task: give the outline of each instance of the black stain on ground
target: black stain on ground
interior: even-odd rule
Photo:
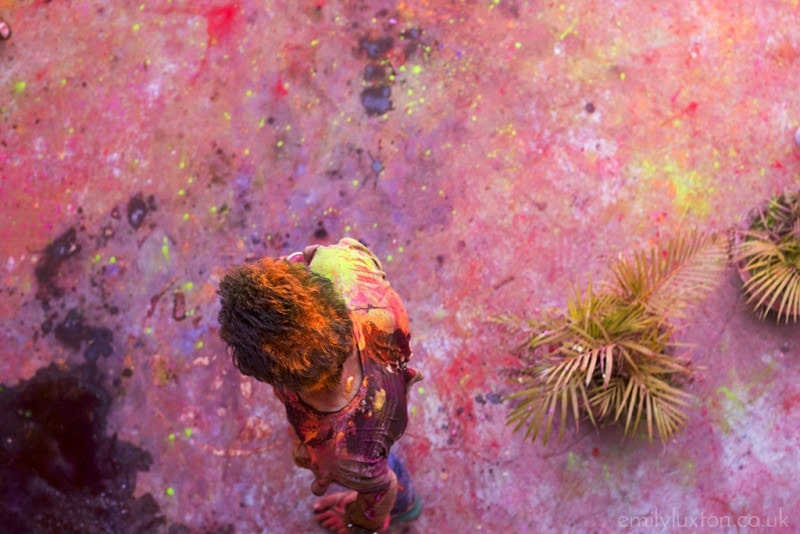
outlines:
[[[57,285],[60,267],[66,261],[80,252],[81,246],[77,239],[77,233],[75,228],[71,227],[58,237],[45,248],[43,260],[37,266],[35,270],[35,276],[39,285],[39,298],[45,302],[51,297],[63,297],[63,289]]]
[[[401,32],[400,37],[405,40],[417,41],[422,37],[423,31],[421,28],[417,28],[415,27]]]
[[[474,397],[475,402],[479,404],[484,405],[488,402],[492,404],[499,404],[503,402],[503,399],[501,394],[494,392],[490,392],[485,395],[479,394]]]
[[[130,198],[127,207],[127,215],[129,224],[135,229],[139,229],[142,225],[147,214],[152,211],[156,210],[155,196],[151,195],[145,200],[142,194],[140,193]]]
[[[113,340],[113,332],[108,328],[87,325],[83,316],[79,310],[74,308],[69,310],[65,319],[54,328],[55,337],[62,345],[78,352],[85,341],[87,345],[83,353],[87,361],[94,362],[101,356],[105,358],[109,357],[113,352],[112,344]],[[43,324],[42,331],[46,330]]]
[[[53,301],[65,298],[65,292],[60,286],[82,287],[77,272],[65,265],[82,250],[77,231],[73,226],[47,246],[34,272],[38,285],[37,297],[48,315],[41,326],[41,334],[53,332],[58,343],[74,351],[84,350],[85,363],[69,368],[52,365],[38,370],[34,377],[13,387],[0,384],[0,532],[117,533],[155,532],[166,524],[155,499],[149,494],[136,498],[134,494],[137,473],[148,469],[153,460],[149,453],[106,433],[106,421],[111,405],[112,396],[103,385],[96,363],[100,357],[107,358],[112,354],[113,332],[109,328],[89,324],[79,307],[70,307],[61,321]],[[92,305],[81,295],[82,307]],[[67,308],[62,301],[60,309]]]
[[[101,274],[86,272],[86,263],[80,262],[81,243],[95,243],[96,249],[107,246],[120,236],[111,221],[92,236],[81,224],[68,229],[46,247],[34,272],[38,284],[37,295],[46,314],[40,329],[33,332],[34,341],[41,335],[53,334],[57,344],[71,351],[82,351],[85,362],[69,367],[54,364],[38,370],[34,377],[15,386],[0,385],[0,533],[146,533],[179,534],[191,532],[185,525],[168,523],[152,495],[134,496],[137,473],[149,469],[153,459],[148,452],[107,433],[107,417],[113,406],[112,400],[124,396],[123,382],[134,373],[127,363],[109,387],[102,378],[120,363],[112,361],[114,336],[112,329],[96,324],[103,311],[110,315],[121,314],[119,307],[107,303],[108,293],[101,276],[124,276],[124,269],[114,262],[93,268]],[[128,202],[128,221],[135,229],[148,222],[144,218],[156,208],[154,197],[137,194]],[[175,319],[185,317],[185,302],[176,295]],[[202,532],[233,532],[229,525],[206,527]],[[121,221],[124,215],[115,207],[110,218]],[[146,412],[142,411],[141,422],[146,423]],[[72,288],[68,295],[60,286]]]
[[[325,227],[323,221],[318,221],[317,226],[313,234],[314,238],[318,240],[325,240],[329,237],[329,233]]]
[[[173,293],[173,309],[172,316],[175,321],[183,321],[186,317],[186,306],[185,295],[183,291],[177,291]]]
[[[366,86],[360,94],[361,103],[368,116],[379,116],[385,114],[393,109],[391,97],[391,87],[394,82],[394,76],[389,56],[394,47],[394,38],[390,36],[374,37],[364,36],[359,41],[358,51],[367,57],[368,61],[364,68],[363,79]]]
[[[395,38],[389,35],[381,36],[364,36],[359,39],[358,46],[358,54],[366,57],[368,61],[364,68],[363,81],[365,86],[360,95],[361,103],[368,116],[381,116],[394,109],[391,98],[392,87],[396,82],[396,73],[392,65],[398,62],[402,65],[421,48],[425,48],[422,40],[423,32],[421,28],[413,27],[400,32],[399,38],[403,43],[403,49],[399,52],[395,50]]]
[[[389,51],[391,51],[394,45],[394,40],[390,37],[384,37],[371,39],[367,37],[362,37],[359,42],[359,49],[371,60],[381,59],[387,55]]]
[[[424,31],[420,28],[412,28],[401,32],[400,37],[407,42],[403,48],[403,52],[406,58],[411,56],[420,48],[422,44],[420,40]]]
[[[113,340],[113,332],[107,328],[103,327],[87,327],[84,334],[84,338],[87,342],[87,347],[84,351],[84,356],[88,361],[92,362],[96,361],[99,357],[108,358],[114,352],[111,344]]]
[[[147,471],[152,463],[150,453],[106,433],[106,422],[112,399],[103,385],[94,363],[84,363],[70,370],[61,370],[53,364],[38,371],[34,377],[13,387],[0,387],[0,477],[0,526],[7,532],[152,532],[166,523],[154,498],[148,493],[136,499],[134,493],[138,471]]]
[[[80,349],[84,334],[84,317],[75,309],[71,309],[64,320],[56,326],[54,332],[57,340],[63,345],[71,349],[76,351]]]

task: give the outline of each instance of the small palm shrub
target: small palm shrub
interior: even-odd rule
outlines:
[[[791,195],[783,194],[777,196],[750,214],[747,228],[738,234],[733,254],[733,258],[744,282],[743,289],[748,296],[748,301],[762,318],[774,311],[777,322],[792,320],[796,321],[800,315],[800,192]]]
[[[508,372],[521,388],[508,397],[515,402],[507,420],[517,431],[525,429],[525,438],[533,441],[542,431],[544,444],[548,439],[557,416],[560,440],[571,417],[577,430],[581,421],[587,419],[595,426],[624,422],[625,435],[633,435],[643,424],[651,441],[655,432],[665,442],[684,426],[691,396],[681,388],[693,374],[685,349],[673,339],[678,323],[685,318],[688,307],[702,299],[718,282],[727,263],[728,241],[717,234],[709,235],[693,232],[670,240],[664,248],[621,257],[611,265],[612,281],[576,290],[568,300],[566,312],[551,312],[537,319],[527,320],[506,316],[499,321],[525,334],[526,339],[516,352],[522,365]]]

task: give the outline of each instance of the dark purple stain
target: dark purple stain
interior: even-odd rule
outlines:
[[[130,198],[127,207],[127,216],[129,224],[135,229],[139,229],[143,223],[145,218],[148,213],[156,210],[155,196],[151,195],[145,200],[142,194],[140,193]]]
[[[371,39],[364,37],[359,41],[359,48],[366,54],[369,59],[379,59],[385,57],[388,52],[394,47],[394,40],[390,37]]]
[[[392,109],[391,92],[391,87],[384,85],[380,85],[375,87],[369,87],[364,89],[361,94],[361,102],[369,116],[377,116],[385,114]]]

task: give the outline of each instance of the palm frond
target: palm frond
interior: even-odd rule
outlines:
[[[675,329],[672,320],[681,317],[686,307],[706,295],[719,279],[727,260],[727,242],[720,236],[693,233],[670,241],[664,250],[633,254],[616,262],[612,268],[614,283],[574,289],[563,314],[552,314],[540,321],[527,321],[529,335],[518,351],[526,367],[516,373],[523,388],[508,397],[515,403],[507,419],[516,432],[525,428],[525,439],[548,441],[555,425],[561,440],[571,416],[576,428],[587,419],[594,425],[621,423],[627,436],[644,426],[651,441],[656,432],[662,441],[670,440],[686,422],[685,410],[692,396],[681,389],[684,380],[692,374],[687,361],[674,355],[679,345],[672,340]],[[785,298],[785,305],[800,299],[800,293]]]
[[[775,310],[778,323],[783,319],[788,322],[790,318],[800,316],[800,274],[795,267],[783,264],[775,263],[768,267],[755,272],[744,284],[743,288],[748,295],[748,302],[753,304],[756,309],[760,311],[762,318],[771,310]]]
[[[553,381],[543,380],[536,380],[528,387],[507,397],[513,401],[518,399],[518,403],[511,411],[508,418],[508,424],[515,424],[514,431],[525,428],[525,438],[534,441],[543,430],[542,439],[545,445],[550,437],[556,413],[560,413],[559,439],[561,439],[566,428],[568,415],[572,415],[577,429],[580,420],[581,414],[589,404],[586,387],[583,383],[580,375],[568,370],[564,371],[563,367],[571,367],[574,361],[570,361],[551,374],[551,377],[557,375],[562,378],[567,375],[566,380]],[[590,420],[595,423],[593,417],[589,414]]]
[[[655,315],[675,320],[683,318],[688,307],[704,298],[718,283],[727,264],[728,254],[727,240],[719,234],[705,234],[694,231],[687,234],[677,236],[669,240],[664,248],[635,253],[628,257],[622,257],[611,266],[614,279],[614,290],[630,301],[640,303]]]
[[[748,297],[748,301],[764,319],[771,311],[775,312],[777,322],[800,319],[800,193],[793,195],[781,195],[772,199],[751,213],[749,227],[737,234],[738,241],[734,247],[732,259],[738,267],[744,281],[743,288]]]
[[[608,387],[597,386],[589,392],[590,403],[597,413],[599,419],[612,419],[615,423],[624,417],[624,429],[626,435],[633,435],[644,420],[649,439],[653,439],[653,429],[657,430],[661,440],[665,442],[672,438],[686,422],[685,410],[692,396],[677,387],[672,376],[676,374],[686,375],[690,373],[687,367],[677,365],[667,356],[660,355],[655,361],[642,361],[631,375],[615,377]]]

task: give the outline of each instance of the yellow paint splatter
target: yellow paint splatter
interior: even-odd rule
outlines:
[[[373,403],[373,407],[375,412],[380,412],[383,408],[385,404],[386,396],[386,391],[383,389],[381,389],[376,392],[375,397]]]
[[[352,386],[354,381],[354,377],[353,376],[349,376],[346,382],[345,389],[345,393],[348,394],[352,391]]]
[[[695,216],[702,218],[708,216],[711,212],[711,205],[710,200],[714,194],[714,188],[710,183],[709,178],[694,169],[687,169],[672,160],[668,160],[662,165],[645,159],[640,165],[642,177],[646,179],[644,183],[646,187],[650,188],[654,185],[662,185],[666,187],[670,195],[672,202],[678,213],[683,214],[691,212]]]

